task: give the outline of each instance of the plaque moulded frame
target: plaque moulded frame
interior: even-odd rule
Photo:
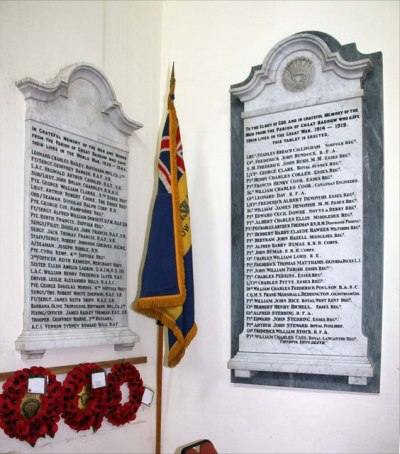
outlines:
[[[87,63],[77,63],[65,68],[52,80],[47,83],[42,83],[28,77],[16,83],[26,100],[25,133],[25,225],[29,222],[29,211],[31,172],[29,164],[32,146],[31,129],[33,125],[39,125],[91,141],[111,150],[118,150],[125,154],[129,153],[128,138],[136,130],[142,127],[141,123],[131,120],[125,115],[110,83],[104,74],[96,67]],[[25,227],[25,290],[24,323],[23,331],[14,344],[24,359],[41,358],[48,348],[87,346],[113,344],[116,351],[130,350],[139,339],[138,335],[129,329],[126,311],[119,319],[118,326],[90,328],[60,329],[32,329],[31,303],[28,290],[30,275],[30,240],[31,232]],[[126,268],[126,250],[122,250],[120,261]],[[125,288],[122,297],[126,305],[126,269],[124,274]]]
[[[341,46],[333,37],[321,32],[302,32],[285,39],[276,45],[266,57],[262,65],[254,67],[246,80],[231,87],[231,164],[232,270],[232,335],[231,346],[232,358],[228,363],[232,382],[279,386],[289,386],[367,392],[379,392],[380,374],[383,262],[383,123],[382,100],[382,54],[378,52],[366,55],[359,52],[354,44]],[[359,315],[362,333],[369,342],[364,356],[338,355],[326,356],[310,350],[308,355],[292,353],[288,349],[284,353],[252,351],[242,347],[250,343],[242,342],[245,325],[245,240],[244,227],[245,205],[245,189],[244,185],[245,165],[244,123],[247,118],[277,112],[288,112],[310,106],[320,105],[350,98],[360,98],[362,105],[362,226],[362,311]],[[293,99],[279,103],[279,91],[276,99],[267,98],[270,92],[264,88],[276,83],[278,75],[282,73],[282,61],[290,70],[290,62],[300,58],[307,59],[302,55],[311,55],[319,61],[324,75],[333,74],[348,81],[349,88],[345,93],[334,84],[325,86],[332,88],[321,93],[312,89],[307,90],[314,75],[310,69],[302,87],[287,82],[286,89],[293,92]],[[281,80],[285,85],[284,74]]]

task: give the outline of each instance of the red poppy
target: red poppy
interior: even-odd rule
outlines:
[[[143,383],[137,370],[130,362],[124,362],[119,364],[115,364],[108,375],[106,417],[110,423],[117,426],[125,424],[135,419],[137,411],[141,404],[141,401],[144,391]],[[121,405],[122,395],[120,387],[123,383],[127,383],[129,392],[128,401]]]
[[[31,446],[35,445],[38,438],[43,437],[47,435],[54,436],[54,428],[60,417],[59,411],[61,398],[61,385],[57,380],[54,374],[42,367],[33,366],[29,369],[26,368],[16,372],[11,376],[7,380],[3,385],[3,392],[0,396],[0,426],[9,437],[28,442]],[[41,376],[46,377],[48,385],[47,394],[41,394],[39,399],[36,395],[27,392],[28,384],[28,380],[30,376]],[[32,406],[29,411],[29,404]]]
[[[63,409],[62,416],[66,424],[76,431],[88,430],[91,426],[94,431],[100,428],[103,420],[106,395],[105,388],[100,388],[92,389],[91,384],[91,373],[101,370],[98,365],[87,363],[75,367],[68,373],[63,383],[62,391],[63,397]]]

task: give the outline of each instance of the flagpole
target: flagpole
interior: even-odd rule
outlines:
[[[157,320],[158,330],[157,355],[157,388],[156,411],[156,447],[155,454],[161,454],[161,431],[162,409],[162,384],[163,362],[163,326],[161,322]]]
[[[156,411],[156,447],[155,454],[161,454],[161,436],[162,414],[162,386],[163,364],[163,325],[160,320],[157,320],[158,330],[157,353],[157,388]],[[174,76],[174,63],[173,63],[170,80],[170,94],[168,100],[168,110],[170,111],[173,106],[173,95],[175,79]],[[171,137],[170,131],[169,133],[170,137]],[[175,141],[175,136],[173,138]]]

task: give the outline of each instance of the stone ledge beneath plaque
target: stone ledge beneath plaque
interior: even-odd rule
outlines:
[[[49,347],[56,348],[85,346],[106,345],[114,345],[115,351],[122,351],[131,350],[137,341],[139,343],[139,336],[126,327],[117,328],[104,330],[100,329],[72,330],[58,330],[55,332],[48,331],[24,330],[15,342],[16,349],[20,351],[22,359],[34,359],[41,358]]]
[[[228,367],[235,370],[235,377],[249,378],[253,376],[255,372],[275,372],[298,373],[349,376],[349,384],[367,385],[366,378],[373,376],[373,368],[367,357],[345,356],[311,355],[258,353],[250,352],[238,352],[228,363]]]

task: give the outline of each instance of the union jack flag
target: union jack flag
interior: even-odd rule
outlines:
[[[159,185],[162,184],[167,192],[171,194],[171,180],[170,159],[169,122],[169,116],[168,116],[164,126],[163,135],[161,142],[160,152],[158,164],[159,178]],[[178,124],[177,133],[176,155],[178,175],[178,181],[185,172],[185,167],[183,157],[183,149],[181,141],[180,134],[179,126]],[[159,187],[159,191],[164,189]]]
[[[172,73],[171,84],[168,102],[168,113],[162,135],[158,165],[158,190],[153,210],[147,253],[142,275],[142,281],[140,297],[134,305],[134,309],[143,314],[156,319],[168,328],[169,345],[167,359],[167,366],[173,367],[178,364],[184,355],[186,349],[196,334],[197,328],[194,319],[194,296],[192,250],[191,240],[190,217],[186,176],[180,132],[174,104],[174,96],[175,80]]]

